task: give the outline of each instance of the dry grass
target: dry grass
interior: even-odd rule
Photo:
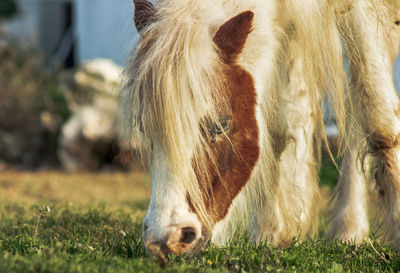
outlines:
[[[147,207],[147,203],[151,193],[151,183],[148,175],[144,173],[79,173],[47,172],[23,172],[7,171],[0,174],[0,200],[7,203],[12,202],[32,204],[37,203],[70,203],[79,205],[96,204],[103,203],[112,208],[124,209],[135,207],[143,210]]]
[[[148,174],[141,172],[130,173],[116,172],[106,173],[108,172],[94,173],[85,172],[73,173],[67,173],[55,171],[31,172],[6,171],[1,173],[0,178],[0,201],[7,202],[21,202],[29,204],[50,202],[65,203],[70,203],[80,205],[96,204],[103,203],[114,208],[133,207],[143,209],[147,209],[147,204],[151,194],[151,182]],[[321,189],[321,207],[323,211],[326,209],[331,193],[331,189],[324,185]]]

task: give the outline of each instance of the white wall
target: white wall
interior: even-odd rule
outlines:
[[[75,18],[76,60],[81,63],[85,61],[97,58],[109,58],[121,66],[125,66],[126,63],[138,37],[133,21],[134,7],[132,0],[19,0],[21,13],[13,20],[7,24],[6,28],[15,35],[20,37],[21,40],[34,47],[40,46],[45,50],[50,51],[55,47],[49,34],[51,29],[55,29],[57,25],[56,19],[60,16],[56,14],[57,10],[54,6],[56,2],[72,1],[75,5]],[[398,90],[400,91],[400,58],[397,58],[394,70],[395,82]],[[59,37],[53,37],[57,41]]]
[[[31,46],[40,48],[47,54],[53,53],[59,42],[61,33],[57,29],[59,28],[61,16],[65,16],[60,11],[60,2],[74,2],[74,8],[76,59],[78,63],[97,58],[110,58],[119,65],[124,66],[133,48],[138,36],[133,22],[134,6],[132,0],[19,0],[20,14],[15,18],[6,24],[6,29],[11,33],[19,38],[23,42]]]
[[[39,5],[34,1],[19,0],[18,2],[19,14],[11,20],[5,24],[5,29],[14,35],[18,38],[23,42],[29,45],[34,47],[38,45],[38,31],[40,23],[39,9]]]
[[[118,64],[123,66],[125,65],[137,39],[138,35],[133,23],[134,7],[132,0],[75,0],[77,39],[78,43],[77,53],[78,60],[83,61],[98,58],[109,58]]]

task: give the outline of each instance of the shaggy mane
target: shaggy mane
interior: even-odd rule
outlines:
[[[121,92],[120,107],[125,137],[134,141],[134,145],[139,148],[143,159],[147,157],[152,165],[157,165],[159,159],[152,157],[152,149],[162,149],[172,173],[178,177],[177,181],[181,183],[188,192],[193,203],[199,212],[205,214],[202,208],[202,200],[197,179],[191,168],[193,163],[202,166],[202,152],[211,155],[212,151],[207,151],[207,146],[200,130],[200,124],[206,118],[213,121],[219,121],[217,105],[227,105],[221,91],[224,85],[222,74],[222,64],[214,46],[212,34],[218,27],[212,28],[213,18],[206,16],[209,12],[206,4],[201,1],[161,1],[156,5],[157,13],[157,21],[148,26],[143,32],[135,52],[125,72],[126,82]],[[183,164],[190,164],[189,168],[185,168]],[[193,153],[198,155],[192,160]],[[206,168],[198,168],[204,172]],[[200,175],[208,176],[207,172]]]

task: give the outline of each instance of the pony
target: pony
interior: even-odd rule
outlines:
[[[143,222],[143,240],[148,253],[163,262],[167,261],[168,254],[197,254],[208,241],[219,246],[229,244],[237,234],[243,234],[256,243],[266,241],[285,246],[294,239],[312,239],[318,227],[318,206],[319,202],[318,171],[321,142],[327,142],[324,126],[324,102],[328,100],[333,107],[339,129],[343,158],[340,177],[333,202],[332,222],[328,237],[361,242],[369,237],[366,197],[366,181],[375,179],[381,202],[386,241],[400,248],[400,105],[393,82],[392,70],[400,35],[399,18],[400,4],[394,0],[245,0],[160,0],[154,5],[146,0],[134,0],[135,8],[134,22],[141,37],[124,73],[124,83],[119,100],[123,135],[138,147],[142,162],[151,170],[152,194],[147,214]]]

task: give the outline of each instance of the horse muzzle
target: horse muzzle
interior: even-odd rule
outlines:
[[[158,240],[153,238],[149,229],[145,230],[143,235],[144,239],[144,243],[147,250],[149,256],[157,260],[162,264],[166,264],[168,261],[168,255],[171,254],[178,255],[178,256],[186,253],[192,255],[197,254],[208,240],[201,236],[201,231],[193,227],[187,226],[182,227],[175,225],[171,225],[168,229],[165,236],[162,240]]]

